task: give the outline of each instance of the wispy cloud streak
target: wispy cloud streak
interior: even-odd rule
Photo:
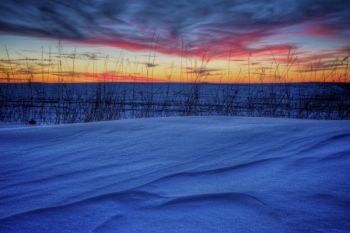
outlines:
[[[280,34],[283,29],[292,25],[300,25],[307,24],[298,34],[312,36],[320,36],[332,38],[349,38],[350,2],[346,0],[288,0],[284,1],[276,0],[247,1],[231,0],[203,0],[197,1],[177,0],[136,0],[122,1],[102,0],[98,1],[78,0],[73,1],[57,0],[5,0],[0,2],[0,32],[4,34],[16,34],[29,36],[51,38],[90,44],[109,46],[138,51],[151,50],[166,54],[200,57],[204,54],[211,57],[244,56],[254,53],[259,53],[266,49],[266,45],[258,44],[266,38]],[[286,44],[271,44],[270,47],[285,48],[289,46],[298,46],[292,42]],[[312,20],[312,25],[308,24]]]

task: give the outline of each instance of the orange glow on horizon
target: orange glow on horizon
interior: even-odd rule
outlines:
[[[194,56],[187,55],[181,56],[166,55],[151,51],[147,53],[143,52],[135,52],[126,51],[124,55],[122,50],[103,48],[108,50],[103,53],[94,51],[90,48],[81,52],[75,48],[69,47],[69,51],[60,47],[53,49],[43,48],[39,51],[30,51],[26,53],[6,46],[0,55],[0,83],[81,83],[104,82],[125,82],[158,83],[166,82],[175,83],[276,83],[303,82],[350,82],[349,73],[349,48],[343,48],[336,50],[324,50],[314,53],[299,50],[286,46],[277,46],[269,48],[255,50],[251,52],[228,53],[223,57],[215,57],[204,53],[200,56]]]

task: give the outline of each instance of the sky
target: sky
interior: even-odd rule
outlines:
[[[348,72],[350,48],[350,1],[346,0],[205,0],[130,0],[126,1],[104,0],[77,0],[73,1],[45,0],[1,0],[0,5],[0,82],[97,82],[101,81],[130,82],[219,82],[227,83],[294,82],[349,82]]]

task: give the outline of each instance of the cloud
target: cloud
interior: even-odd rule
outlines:
[[[147,50],[153,50],[161,53],[185,56],[195,56],[200,57],[204,54],[211,57],[222,57],[243,55],[264,50],[264,47],[251,48],[267,37],[276,34],[279,29],[313,20],[315,24],[305,29],[302,33],[317,36],[325,36],[337,38],[346,34],[350,24],[350,1],[344,0],[287,0],[283,1],[277,0],[244,1],[240,0],[201,0],[197,1],[179,0],[131,0],[125,1],[103,0],[96,1],[82,0],[69,1],[65,0],[2,0],[0,4],[0,32],[5,33],[65,40],[70,41],[115,47],[138,51]]]
[[[220,69],[211,69],[203,67],[198,68],[186,67],[186,72],[192,74],[194,74],[198,76],[209,76],[216,72],[220,71]]]
[[[159,79],[151,77],[138,76],[132,75],[117,74],[111,73],[91,73],[86,72],[82,73],[77,73],[78,77],[91,79],[92,81],[96,81],[115,82],[164,82],[164,80]]]
[[[158,64],[150,63],[141,63],[144,64],[146,68],[153,68],[158,66]]]

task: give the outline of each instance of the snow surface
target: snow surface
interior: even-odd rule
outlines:
[[[350,232],[350,121],[321,121],[257,118],[227,117],[174,117],[53,126],[0,127],[0,232],[34,232],[126,232],[145,233],[156,232],[163,233],[186,232]]]

